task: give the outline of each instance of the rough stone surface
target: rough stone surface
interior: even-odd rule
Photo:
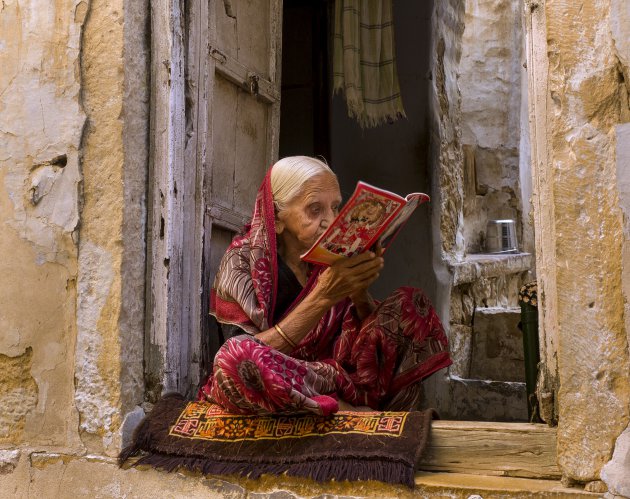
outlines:
[[[116,2],[92,1],[84,30],[82,66],[83,99],[88,121],[84,139],[83,165],[84,183],[84,200],[79,254],[78,307],[77,311],[78,331],[76,363],[76,404],[81,416],[80,431],[102,435],[103,439],[100,449],[83,438],[91,452],[104,452],[113,447],[115,435],[121,422],[120,406],[120,349],[117,324],[121,301],[121,267],[122,188],[123,154],[122,143],[123,59],[123,0]]]
[[[142,401],[142,363],[145,249],[144,237],[146,166],[148,150],[148,84],[146,66],[146,2],[123,3],[74,1],[43,2],[8,0],[0,9],[0,252],[13,257],[0,260],[3,284],[0,294],[0,373],[11,373],[11,378],[0,381],[1,439],[6,442],[80,449],[79,426],[85,433],[84,443],[93,451],[117,452],[121,416]]]
[[[588,482],[585,486],[585,491],[603,494],[603,493],[607,492],[607,488],[604,482],[597,480],[598,481],[594,481]]]
[[[460,112],[461,96],[457,81],[457,75],[462,51],[461,42],[464,31],[464,3],[452,0],[435,3],[434,23],[435,43],[432,77],[434,82],[434,114],[436,121],[433,126],[434,134],[432,147],[439,173],[437,191],[439,206],[439,237],[435,241],[441,241],[441,255],[454,255],[460,258],[463,254],[462,238],[463,180],[463,154],[461,144]]]
[[[9,413],[19,417],[21,423],[10,425],[8,439],[15,442],[48,445],[77,445],[76,433],[77,417],[73,403],[73,356],[76,333],[75,313],[77,262],[76,231],[79,220],[79,192],[80,178],[79,153],[81,134],[85,117],[80,107],[79,56],[82,19],[78,1],[29,2],[3,1],[0,11],[0,168],[0,251],[5,257],[0,260],[0,273],[3,277],[0,294],[0,373],[12,368],[21,381],[21,396],[15,398]],[[32,354],[23,355],[30,347]],[[0,412],[7,414],[4,405]]]
[[[624,0],[611,0],[611,8],[609,20],[612,35],[614,43],[615,53],[619,60],[620,65],[619,69],[622,73],[624,78],[625,88],[620,88],[619,102],[620,106],[621,122],[630,122],[630,21],[630,4]]]
[[[78,457],[51,453],[40,453],[22,458],[14,472],[7,475],[0,475],[0,489],[19,499],[42,498],[68,499],[79,497],[93,497],[99,499],[161,497],[189,499],[202,498],[260,499],[264,498],[285,499],[345,499],[358,498],[391,499],[434,498],[468,499],[477,495],[487,499],[564,497],[601,497],[577,488],[564,488],[559,481],[472,475],[457,473],[439,473],[417,472],[414,486],[413,490],[403,486],[392,486],[377,482],[331,482],[323,484],[303,479],[264,476],[257,480],[238,479],[231,477],[206,477],[185,473],[167,473],[148,468],[138,469],[119,469],[113,459],[105,459],[95,456]]]
[[[450,374],[463,378],[468,378],[470,373],[470,367],[472,355],[472,342],[473,332],[472,327],[458,324],[452,324],[450,328],[450,341],[449,346],[451,357],[453,363],[448,370]]]
[[[448,419],[471,421],[528,421],[527,411],[525,383],[515,382],[507,382],[460,378],[452,375],[448,386],[451,405],[440,413],[441,417]]]
[[[149,66],[150,38],[148,32],[149,1],[124,0],[125,20],[123,28],[124,44],[123,50],[124,62],[123,106],[122,114],[123,124],[122,132],[124,160],[123,183],[124,202],[122,212],[121,307],[118,323],[121,348],[122,363],[120,377],[122,401],[121,406],[123,414],[133,410],[144,398],[144,375],[143,371],[144,351],[145,290],[147,214],[146,194],[149,153],[149,130],[150,71]]]
[[[27,414],[35,408],[37,401],[37,386],[30,373],[32,361],[32,350],[29,346],[24,354],[14,357],[10,357],[0,354],[0,365],[4,366],[0,374],[0,442],[18,443],[22,436]]]
[[[621,434],[617,440],[612,459],[602,468],[601,477],[608,487],[608,492],[626,497],[630,497],[630,426]]]
[[[463,236],[467,253],[476,253],[484,250],[486,225],[489,219],[515,219],[521,247],[531,247],[529,241],[523,241],[524,225],[528,223],[528,218],[523,219],[519,167],[519,148],[522,133],[520,119],[522,103],[527,98],[522,92],[522,40],[521,3],[496,0],[468,1],[466,5],[465,29],[462,44],[462,54],[458,78],[461,95],[461,113],[462,143],[470,156],[465,174],[469,178],[470,186],[465,187]],[[520,166],[528,166],[521,162]]]
[[[609,24],[611,0],[595,0],[581,3],[550,1],[545,3],[549,65],[548,88],[551,99],[547,117],[549,121],[550,170],[554,188],[554,226],[536,228],[545,237],[555,237],[557,301],[559,392],[558,464],[568,477],[582,482],[597,480],[602,466],[611,458],[613,441],[626,427],[629,419],[630,389],[627,333],[624,328],[621,262],[622,222],[615,182],[616,175],[614,127],[621,119],[620,92],[625,92]]]
[[[322,485],[307,479],[265,476],[258,480],[210,477],[181,472],[167,473],[148,468],[136,469],[119,469],[114,460],[95,456],[78,457],[51,453],[32,454],[30,461],[24,458],[11,475],[0,475],[0,490],[11,490],[14,496],[21,499],[42,497],[60,499],[82,497],[109,498],[129,498],[162,497],[187,499],[202,498],[261,498],[265,497],[304,498],[323,497],[333,499],[356,498],[361,497],[378,499],[393,498],[409,499],[418,496],[406,486],[392,486],[376,482],[332,482]],[[21,480],[27,472],[31,479]]]
[[[142,407],[136,406],[131,412],[127,413],[125,417],[121,426],[121,447],[125,447],[131,444],[133,435],[135,430],[138,426],[146,414]]]
[[[624,235],[622,260],[623,284],[623,290],[625,298],[625,312],[626,332],[630,337],[630,306],[628,300],[630,292],[630,177],[627,173],[627,167],[630,163],[630,123],[616,126],[617,145],[616,149],[617,165],[617,184],[620,206],[624,216]],[[602,480],[607,484],[610,493],[630,497],[630,426],[628,426],[621,435],[617,438],[612,459],[602,468],[601,475]]]
[[[488,308],[476,308],[474,322],[470,372],[468,377],[475,379],[503,381],[512,381],[525,382],[525,375],[523,345],[523,336],[518,327],[520,319],[520,309]]]
[[[0,474],[11,473],[15,468],[18,464],[21,455],[21,451],[16,449],[17,450],[0,450]]]
[[[435,305],[439,316],[445,324],[449,324],[451,303],[452,278],[446,264],[446,256],[452,252],[463,256],[463,250],[457,251],[458,233],[463,199],[461,167],[463,158],[459,137],[459,108],[460,100],[456,77],[461,51],[461,39],[464,27],[464,3],[456,0],[434,2],[432,21],[431,74],[430,105],[431,111],[430,165],[434,165],[435,173],[432,177],[432,214],[431,219],[433,247],[433,268],[436,278],[436,298]],[[434,407],[444,407],[451,403],[447,395],[446,378],[443,376],[431,376],[424,385],[424,391],[427,403]]]
[[[525,253],[516,253],[514,254],[495,255],[489,254],[481,254],[467,255],[465,259],[459,262],[450,263],[449,267],[453,275],[453,281],[455,285],[474,282],[482,278],[496,277],[525,272],[530,270],[533,265],[533,258],[531,254]]]
[[[143,187],[146,181],[147,135],[147,98],[145,30],[146,3],[91,1],[84,29],[81,68],[83,102],[88,121],[84,135],[82,164],[84,177],[81,233],[79,248],[76,372],[75,401],[81,417],[80,429],[84,442],[90,451],[116,455],[121,443],[120,425],[126,412],[142,401],[142,380],[144,242],[145,212]]]

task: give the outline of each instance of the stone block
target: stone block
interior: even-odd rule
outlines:
[[[120,429],[121,433],[121,446],[124,448],[132,443],[132,439],[134,432],[137,427],[141,422],[145,416],[145,412],[142,407],[137,406],[123,418],[123,422]]]
[[[526,392],[525,383],[516,382],[490,381],[460,378],[456,376],[451,376],[449,387],[452,403],[447,410],[441,410],[440,415],[443,419],[450,419],[468,421],[485,421],[522,422],[528,420],[526,400]]]
[[[601,469],[601,477],[607,486],[610,493],[626,497],[630,497],[630,426],[617,438],[612,459]]]
[[[449,367],[449,372],[454,375],[460,377],[465,378],[469,377],[470,366],[472,345],[472,328],[469,326],[452,324],[450,329],[449,342],[449,346],[451,357],[454,363]]]
[[[449,312],[450,322],[454,324],[464,324],[464,314],[462,300],[462,293],[458,288],[454,288],[451,294],[450,301],[450,310]]]
[[[11,450],[0,450],[0,474],[11,473],[15,468],[18,464],[21,455],[21,451],[17,449]]]
[[[470,377],[478,379],[525,382],[525,373],[522,333],[518,327],[520,319],[520,309],[512,308],[507,309],[495,308],[476,308],[472,338],[472,353]]]

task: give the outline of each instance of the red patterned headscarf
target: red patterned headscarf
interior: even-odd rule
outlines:
[[[277,294],[277,256],[274,207],[271,186],[271,168],[267,174],[258,192],[250,225],[245,227],[244,233],[233,240],[222,260],[215,279],[210,298],[210,312],[220,323],[235,324],[252,335],[270,328]]]

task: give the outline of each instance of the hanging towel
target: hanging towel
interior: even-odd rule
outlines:
[[[333,93],[344,92],[349,116],[355,118],[362,128],[372,127],[385,123],[390,123],[405,116],[396,69],[392,8],[392,0],[336,0],[335,13],[333,72]]]

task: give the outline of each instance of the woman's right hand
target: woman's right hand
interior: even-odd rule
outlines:
[[[371,252],[365,252],[352,257],[340,259],[327,269],[321,273],[314,291],[321,298],[329,302],[331,306],[347,297],[365,291],[379,277],[379,273],[385,262],[382,257]]]

